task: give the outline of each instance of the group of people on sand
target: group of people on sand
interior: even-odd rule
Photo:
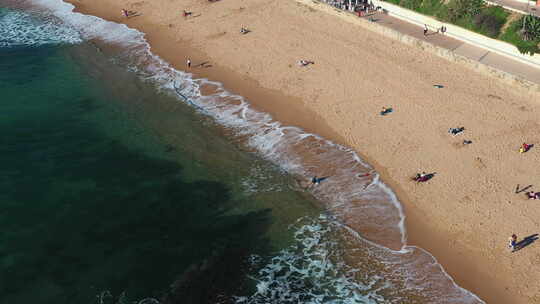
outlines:
[[[465,127],[457,127],[455,128],[451,128],[447,131],[452,135],[457,135],[461,133],[465,130]]]

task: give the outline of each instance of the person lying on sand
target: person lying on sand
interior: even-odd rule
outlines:
[[[434,177],[436,173],[429,173],[424,172],[416,174],[416,176],[412,178],[415,181],[419,183],[422,182],[426,182],[433,178]]]
[[[453,135],[454,135],[454,136],[459,134],[463,132],[466,129],[463,127],[460,127],[456,128],[450,128],[448,132]]]
[[[383,110],[379,113],[382,115],[383,115],[383,116],[393,112],[393,109],[391,108],[387,108],[383,106],[382,109]]]
[[[250,30],[244,27],[242,27],[240,31],[241,34],[246,34],[252,31],[250,31]]]
[[[539,192],[530,191],[526,193],[528,199],[540,199],[540,192]]]
[[[303,60],[299,60],[298,64],[301,66],[306,66],[310,64],[314,64],[314,62],[313,61],[309,61],[305,60],[301,59]]]
[[[190,11],[183,10],[183,16],[185,17],[192,16],[193,13]]]

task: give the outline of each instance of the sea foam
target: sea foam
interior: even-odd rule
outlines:
[[[0,47],[4,48],[13,47],[29,47],[50,44],[71,44],[80,43],[82,40],[77,30],[63,24],[58,24],[54,19],[50,18],[45,22],[25,12],[19,11],[10,11],[0,13]]]

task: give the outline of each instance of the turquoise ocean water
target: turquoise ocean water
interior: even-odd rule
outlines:
[[[356,181],[353,174],[372,169],[348,149],[272,120],[268,115],[250,110],[246,101],[225,91],[218,83],[192,79],[189,75],[173,69],[150,53],[140,33],[121,26],[71,12],[72,7],[55,0],[0,2],[0,156],[3,163],[0,176],[0,303],[422,303],[480,303],[479,298],[456,286],[428,252],[407,245],[402,212],[394,194],[376,178]],[[310,177],[319,163],[335,161],[335,173],[320,188],[304,190],[297,179]],[[129,37],[130,43],[111,44],[106,34]],[[198,89],[205,85],[216,92],[210,96],[201,96]],[[355,214],[353,222],[345,215]],[[348,185],[342,180],[355,180]]]

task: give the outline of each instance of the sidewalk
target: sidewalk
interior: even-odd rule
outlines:
[[[529,4],[526,3],[528,2],[513,0],[487,0],[489,1],[485,1],[485,2],[490,4],[499,5],[509,10],[512,10],[521,13],[525,14],[529,14],[529,13],[534,15],[540,17],[540,6],[536,6],[533,2],[529,2]]]
[[[540,69],[531,66],[476,46],[432,31],[430,30],[425,37],[423,33],[423,27],[418,26],[387,15],[381,12],[377,12],[360,18],[367,19],[371,17],[378,24],[392,29],[403,34],[425,41],[437,46],[445,48],[465,57],[479,62],[486,65],[521,77],[536,84],[540,84]],[[517,1],[503,0],[510,2],[515,2]]]

